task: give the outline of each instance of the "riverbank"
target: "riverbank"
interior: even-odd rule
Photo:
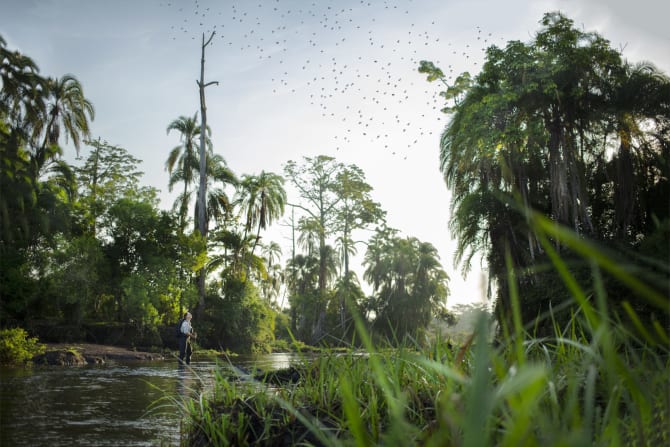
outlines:
[[[165,360],[164,352],[153,352],[139,351],[117,346],[104,345],[85,343],[48,343],[46,346],[46,352],[37,356],[33,359],[33,363],[47,365],[74,366],[89,364],[104,364],[111,361],[144,361]]]

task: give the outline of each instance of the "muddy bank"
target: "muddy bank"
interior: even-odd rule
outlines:
[[[165,360],[164,353],[137,351],[121,347],[104,345],[81,343],[57,343],[55,344],[47,344],[46,353],[36,356],[33,360],[34,364],[48,365],[71,366],[77,366],[89,364],[104,364],[111,361],[136,361]]]

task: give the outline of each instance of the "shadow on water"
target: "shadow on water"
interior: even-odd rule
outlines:
[[[100,366],[72,367],[37,367],[25,369],[0,368],[0,446],[70,446],[75,445],[98,446],[171,446],[179,444],[181,413],[177,406],[169,404],[173,397],[194,396],[212,386],[216,368],[227,368],[226,362],[194,362],[188,367],[179,367],[175,361],[168,360],[159,362],[119,363]],[[265,370],[281,369],[290,366],[297,358],[291,354],[272,354],[263,356],[235,358],[234,365],[246,368],[259,368]]]

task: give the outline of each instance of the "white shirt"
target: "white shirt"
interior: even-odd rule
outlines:
[[[189,321],[185,320],[184,320],[181,326],[181,332],[184,334],[190,334],[192,331],[192,327]]]

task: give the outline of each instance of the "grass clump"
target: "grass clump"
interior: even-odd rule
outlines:
[[[395,353],[371,351],[365,354],[324,355],[315,360],[294,366],[284,382],[275,380],[283,374],[242,377],[243,381],[219,376],[215,392],[189,403],[190,416],[185,446],[224,445],[339,445],[512,446],[526,445],[565,446],[623,445],[642,446],[666,445],[669,439],[670,385],[667,374],[669,367],[667,353],[643,347],[619,326],[609,326],[587,333],[574,317],[569,336],[540,339],[525,338],[519,343],[523,350],[519,358],[513,338],[497,348],[486,342],[487,320],[481,320],[472,345],[464,352],[445,343],[422,349],[412,346],[401,347]]]
[[[324,353],[293,366],[284,383],[259,375],[219,376],[213,392],[188,402],[189,414],[183,444],[192,447],[209,445],[264,446],[298,445],[349,446],[397,445],[482,447],[487,446],[651,446],[670,445],[670,362],[667,329],[657,324],[648,328],[628,322],[640,321],[631,306],[624,305],[625,315],[610,309],[601,273],[606,272],[631,288],[632,296],[642,296],[666,317],[669,311],[668,298],[655,292],[594,248],[553,225],[531,216],[554,267],[566,284],[576,305],[567,324],[560,326],[551,314],[546,316],[555,328],[552,336],[534,337],[531,327],[522,326],[520,292],[515,287],[515,272],[509,267],[511,316],[501,327],[494,343],[489,340],[491,318],[482,314],[472,336],[459,347],[437,338],[429,347],[406,343],[395,350],[378,350],[360,319],[356,326],[365,348],[364,352]],[[570,270],[549,242],[549,237],[571,247],[590,263],[592,280],[587,292],[571,275]]]

